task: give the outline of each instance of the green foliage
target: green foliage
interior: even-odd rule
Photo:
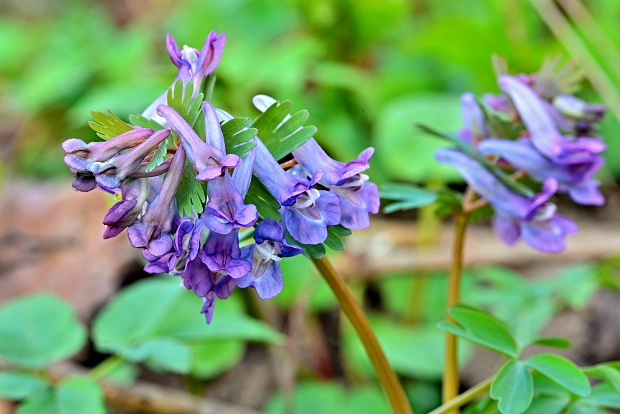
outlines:
[[[379,195],[383,199],[395,201],[383,209],[384,213],[388,214],[396,211],[412,209],[422,207],[434,203],[438,197],[436,193],[410,184],[386,183],[380,187]]]
[[[46,389],[47,385],[41,378],[31,373],[15,371],[5,371],[0,373],[0,399],[15,400],[20,400],[24,399],[30,395],[40,392]]]
[[[141,115],[129,115],[129,120],[131,125],[140,127],[153,129],[155,131],[160,130],[165,128],[154,120],[148,119]]]
[[[250,118],[234,118],[220,125],[223,134],[226,147],[226,153],[238,155],[239,157],[244,158],[251,149],[255,147],[256,143],[250,141],[257,135],[257,128],[246,128],[250,121]]]
[[[15,298],[5,303],[0,310],[0,357],[11,364],[26,368],[43,368],[49,364],[72,356],[82,348],[86,339],[86,330],[76,318],[72,309],[68,304],[57,298],[46,294],[39,294]]]
[[[535,355],[527,359],[523,362],[526,366],[534,370],[556,382],[569,391],[580,396],[588,396],[591,390],[589,382],[587,378],[575,364],[566,358],[557,355],[544,353]]]
[[[230,359],[223,359],[218,369],[228,368],[231,358],[236,362],[240,351],[230,352],[230,348],[239,349],[238,341],[252,341],[281,342],[281,336],[262,322],[250,318],[243,314],[238,304],[234,298],[219,302],[217,316],[210,325],[206,324],[204,318],[199,312],[201,308],[201,300],[191,292],[178,287],[176,280],[170,277],[165,279],[151,279],[137,283],[124,290],[112,300],[96,318],[93,327],[93,338],[97,349],[103,352],[113,353],[133,362],[143,362],[157,369],[185,373],[205,374],[212,375],[218,371],[214,368],[205,368],[210,362],[205,360],[210,354],[200,351],[208,344],[216,343],[229,346],[222,353],[228,355]]]
[[[69,413],[102,414],[106,413],[101,388],[93,381],[84,377],[67,377],[60,381],[54,388],[48,387],[31,394],[21,403],[18,409],[19,414],[62,414]]]
[[[246,204],[254,204],[260,217],[264,219],[268,218],[277,221],[283,220],[279,212],[280,204],[260,181],[253,175],[245,200]]]
[[[504,324],[496,318],[484,311],[468,307],[458,306],[450,309],[449,314],[455,320],[457,324],[448,322],[441,322],[437,325],[440,329],[475,343],[511,358],[516,358],[519,352],[518,347],[516,342]]]
[[[186,160],[183,174],[175,195],[177,203],[177,207],[179,215],[184,216],[190,216],[192,213],[192,207],[199,214],[203,212],[206,199],[206,183],[196,180],[196,174],[193,166],[189,160]]]
[[[110,110],[108,110],[109,115],[98,111],[90,111],[94,121],[89,121],[88,124],[97,134],[101,138],[107,140],[115,137],[121,134],[132,130],[133,128],[128,124],[123,121]]]
[[[204,96],[201,92],[192,100],[193,87],[194,87],[193,81],[189,81],[183,89],[183,83],[181,79],[179,79],[168,89],[167,96],[167,105],[180,114],[192,128],[202,111],[201,106]]]
[[[492,398],[498,401],[498,407],[503,414],[519,414],[524,412],[530,405],[533,397],[533,380],[531,374],[523,362],[511,360],[502,367],[493,380],[491,387],[490,394]]]
[[[281,103],[277,102],[270,106],[265,112],[261,114],[253,124],[252,127],[258,130],[257,135],[263,142],[275,159],[279,160],[284,157],[303,144],[315,134],[317,130],[315,126],[302,126],[309,116],[309,112],[305,110],[301,110],[290,116],[289,115],[292,108],[292,102],[288,100]]]
[[[367,386],[358,386],[345,390],[341,384],[333,382],[320,383],[307,381],[297,384],[293,398],[293,412],[297,414],[312,414],[316,413],[327,414],[357,414],[366,412],[376,414],[388,414],[392,412],[384,396],[378,388]],[[285,414],[285,397],[279,392],[268,402],[264,412],[268,414]]]

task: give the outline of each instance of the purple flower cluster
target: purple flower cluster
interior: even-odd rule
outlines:
[[[553,96],[540,90],[536,75],[529,76],[523,75],[515,76],[501,75],[497,81],[504,94],[498,96],[490,95],[485,96],[486,111],[482,110],[471,93],[462,96],[462,110],[465,126],[457,135],[471,147],[471,153],[448,149],[439,150],[435,157],[440,161],[456,168],[475,192],[492,206],[495,212],[492,222],[494,230],[500,239],[510,245],[514,244],[520,236],[530,246],[540,251],[552,253],[564,250],[566,246],[565,236],[576,233],[577,227],[571,220],[556,213],[556,206],[548,201],[556,192],[565,193],[576,203],[584,205],[600,205],[604,203],[604,198],[599,190],[600,183],[593,178],[605,161],[600,154],[607,148],[601,139],[592,135],[605,113],[605,106],[588,104],[572,95],[564,94]],[[491,163],[542,183],[540,192],[532,196],[518,193],[489,168]],[[517,137],[503,136],[500,130],[492,130],[489,120],[491,116],[520,132]],[[488,163],[481,161],[482,156]]]
[[[280,293],[283,287],[282,272],[279,265],[281,259],[303,253],[302,245],[321,244],[328,238],[328,227],[337,225],[353,230],[369,227],[369,213],[378,213],[379,201],[377,186],[362,173],[369,168],[369,160],[374,150],[370,148],[362,152],[358,159],[345,163],[332,160],[313,138],[293,151],[295,166],[286,170],[281,166],[257,135],[250,140],[256,145],[243,157],[226,153],[226,141],[220,125],[232,118],[226,112],[214,108],[209,101],[201,102],[200,121],[204,123],[204,139],[199,135],[184,116],[172,107],[165,92],[143,112],[142,116],[161,125],[160,130],[138,127],[103,142],[86,143],[78,139],[64,141],[65,161],[74,175],[73,189],[84,192],[99,188],[121,197],[104,217],[104,238],[116,237],[126,228],[132,246],[141,249],[147,262],[145,270],[150,273],[167,273],[180,276],[184,286],[203,299],[202,313],[211,321],[216,298],[226,299],[236,287],[254,287],[261,299],[269,299]],[[187,88],[192,100],[200,96],[204,80],[218,67],[226,37],[212,31],[201,51],[186,46],[181,50],[169,34],[166,45],[172,61],[179,69],[176,79],[194,88]],[[253,177],[261,182],[279,203],[280,222],[259,216],[257,206],[244,202]],[[179,212],[177,199],[182,181],[187,179],[206,183],[206,201],[202,208]],[[261,94],[253,101],[263,112],[276,101]],[[148,163],[162,147],[170,157],[153,166]],[[254,243],[240,242],[240,232],[252,230]]]

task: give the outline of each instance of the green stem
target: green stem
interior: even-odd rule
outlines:
[[[123,358],[116,355],[112,355],[100,363],[91,370],[88,375],[91,379],[98,380],[102,379],[114,372],[118,368],[125,362]]]
[[[456,214],[455,233],[455,239],[453,251],[453,256],[449,279],[446,307],[446,315],[448,321],[453,321],[447,311],[459,301],[460,293],[460,284],[462,271],[464,238],[468,220],[468,214],[465,210]],[[458,395],[459,383],[459,373],[457,353],[457,337],[447,332],[446,337],[445,360],[443,383],[443,402],[446,403],[454,398]],[[451,414],[458,413],[457,409],[449,413]]]
[[[491,377],[468,390],[462,394],[457,396],[439,407],[428,414],[445,414],[451,412],[451,410],[457,409],[462,406],[474,400],[478,397],[486,393],[490,389],[493,377]]]
[[[355,329],[368,355],[391,406],[394,414],[413,414],[405,393],[395,373],[391,367],[365,314],[345,282],[337,273],[325,255],[322,259],[310,257],[317,269],[327,282],[337,299],[343,311]]]

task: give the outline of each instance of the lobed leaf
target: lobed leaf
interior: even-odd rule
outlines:
[[[283,219],[279,212],[280,204],[260,181],[253,175],[245,200],[245,204],[252,204],[256,206],[259,216],[264,219],[269,218],[279,222]]]
[[[222,131],[226,146],[226,153],[238,155],[239,157],[244,158],[251,149],[255,147],[255,142],[248,142],[256,136],[257,132],[257,128],[246,128],[249,123],[249,118],[234,118],[221,125]]]
[[[140,126],[140,127],[153,129],[155,131],[160,130],[165,128],[157,122],[153,120],[147,118],[141,115],[129,115],[129,119],[130,123],[134,126]]]
[[[95,121],[89,121],[88,124],[97,134],[101,138],[108,140],[121,134],[133,130],[132,126],[126,123],[122,120],[110,110],[108,109],[109,116],[102,112],[91,110],[91,115]]]
[[[180,216],[188,216],[192,215],[192,208],[199,214],[203,212],[206,199],[206,183],[196,180],[196,174],[193,166],[187,159],[186,161],[184,171],[175,196],[177,204],[177,209]]]
[[[258,130],[257,135],[263,142],[273,156],[277,160],[281,159],[303,144],[316,134],[317,129],[313,126],[301,126],[308,119],[308,112],[304,110],[299,111],[292,116],[289,116],[292,106],[292,102],[288,100],[283,102],[277,102],[272,105],[263,113],[259,117],[252,126]]]
[[[533,383],[531,373],[521,361],[511,360],[502,367],[493,380],[489,396],[498,401],[498,407],[502,414],[519,414],[524,412],[531,404],[533,397]]]
[[[535,355],[523,361],[525,365],[554,381],[571,392],[580,396],[586,396],[590,394],[591,390],[589,382],[585,374],[571,361],[563,357],[552,354],[545,353]]]

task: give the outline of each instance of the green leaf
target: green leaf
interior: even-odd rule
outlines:
[[[43,368],[50,363],[65,359],[77,353],[84,345],[86,338],[86,330],[76,318],[72,308],[65,302],[48,294],[37,294],[13,299],[6,302],[0,309],[0,357],[10,363],[19,366],[30,368]]]
[[[313,245],[307,245],[299,242],[292,237],[288,231],[285,231],[285,236],[286,240],[289,244],[294,245],[301,247],[304,251],[304,255],[309,258],[311,256],[320,259],[325,255],[326,251],[325,244],[322,243]]]
[[[140,127],[153,129],[155,131],[160,130],[165,128],[157,122],[153,120],[147,118],[141,115],[129,115],[129,120],[132,125],[136,126],[140,126]]]
[[[620,397],[617,392],[610,384],[606,383],[602,383],[597,385],[593,387],[591,394],[587,397],[579,400],[584,404],[616,409],[620,409]]]
[[[482,346],[502,354],[511,358],[517,358],[519,353],[517,343],[503,323],[491,315],[481,310],[462,306],[457,306],[449,310],[449,313],[452,317],[459,325],[447,322],[440,322],[438,325],[439,329],[446,331]]]
[[[325,245],[330,248],[337,251],[341,251],[344,249],[345,245],[336,232],[336,231],[332,230],[332,227],[328,227],[327,230],[328,230],[328,234],[327,238],[324,242]]]
[[[523,414],[560,414],[569,403],[570,399],[565,399],[550,397],[535,397],[528,408]]]
[[[279,160],[289,154],[316,134],[317,129],[313,126],[302,126],[309,116],[308,112],[304,110],[299,111],[293,115],[286,119],[292,108],[292,102],[288,100],[281,103],[277,102],[272,105],[263,113],[258,118],[251,127],[258,129],[257,135],[263,142],[275,159]]]
[[[246,347],[243,342],[235,341],[220,341],[191,345],[192,358],[191,375],[197,378],[204,379],[209,379],[213,378],[229,369],[235,365],[242,359]]]
[[[167,105],[178,112],[187,122],[192,127],[193,127],[201,112],[201,106],[204,96],[201,92],[192,100],[193,88],[193,81],[189,81],[183,90],[183,83],[181,79],[179,79],[168,89],[167,98]]]
[[[566,412],[566,414],[610,414],[609,411],[596,407],[584,404],[577,402],[570,407]]]
[[[589,376],[599,378],[607,382],[616,392],[620,397],[620,372],[616,369],[608,365],[604,364],[600,364],[595,366],[586,368],[582,368],[582,372]]]
[[[185,345],[174,339],[162,338],[148,340],[134,348],[129,349],[123,353],[123,357],[132,362],[144,362],[156,369],[179,373],[188,373],[192,365],[190,349]]]
[[[244,158],[251,149],[255,147],[255,142],[248,142],[256,136],[257,132],[257,128],[246,128],[250,121],[249,118],[234,118],[222,124],[221,127],[226,146],[226,153],[238,155],[239,157]]]
[[[167,150],[171,142],[171,136],[162,141],[159,145],[151,160],[148,163],[146,167],[146,172],[152,172],[155,168],[163,163],[167,154]]]
[[[571,361],[558,355],[544,353],[535,355],[523,361],[525,365],[553,380],[568,390],[580,396],[587,396],[591,391],[589,382],[585,374]]]
[[[0,372],[0,399],[17,400],[21,400],[34,393],[42,392],[48,385],[43,379],[33,374],[24,372],[12,371]]]
[[[56,406],[56,397],[52,388],[49,387],[41,391],[33,394],[18,406],[17,414],[60,414]]]
[[[352,231],[340,225],[335,225],[337,226],[331,226],[330,225],[329,230],[337,235],[342,236],[350,236],[352,233]]]
[[[260,181],[253,175],[245,200],[245,204],[252,204],[256,206],[259,216],[264,219],[268,218],[277,221],[281,221],[282,219],[281,215],[278,210],[280,209],[280,204]]]
[[[190,216],[192,213],[192,206],[199,214],[203,212],[206,199],[206,183],[196,180],[196,174],[193,165],[186,159],[183,175],[176,192],[177,209],[180,216]]]
[[[103,394],[101,389],[98,384],[94,381],[85,377],[69,377],[63,379],[55,388],[57,413],[105,414],[106,412],[103,400]]]
[[[497,374],[492,383],[490,393],[491,397],[498,401],[498,407],[503,414],[518,414],[522,413],[530,406],[533,396],[533,386],[532,375],[523,363],[515,360],[511,360],[504,365]]]
[[[541,338],[537,338],[531,341],[528,345],[538,345],[557,348],[564,349],[570,348],[571,344],[571,341],[565,338],[557,337],[545,337]]]
[[[412,209],[422,207],[434,203],[438,197],[436,193],[410,184],[386,183],[380,187],[379,196],[384,199],[396,201],[383,209],[384,213],[388,214],[395,211]]]
[[[193,345],[224,341],[246,341],[250,340],[277,343],[282,341],[282,336],[269,327],[264,322],[253,319],[243,314],[241,304],[234,296],[224,301],[218,301],[217,315],[208,326],[200,312],[202,300],[191,292],[179,287],[176,278],[168,277],[164,279],[150,279],[136,283],[120,292],[95,319],[93,327],[93,339],[98,350],[105,352],[114,353],[134,362],[146,362],[152,366],[177,372],[190,372],[195,362],[191,358]]]
[[[88,121],[90,128],[97,132],[98,136],[106,140],[113,138],[121,134],[133,130],[132,126],[123,121],[111,111],[108,109],[110,115],[97,111],[90,111],[94,121]]]

